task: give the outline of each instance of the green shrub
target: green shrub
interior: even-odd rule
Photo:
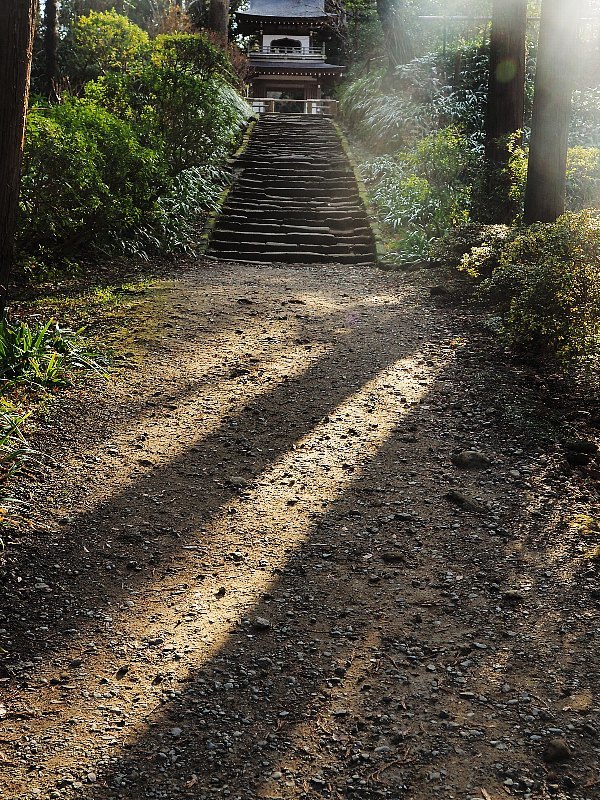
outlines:
[[[447,128],[423,139],[411,149],[402,152],[395,157],[384,156],[363,165],[363,174],[370,189],[370,195],[383,223],[396,232],[401,231],[397,244],[403,259],[426,258],[435,238],[441,236],[447,229],[467,222],[470,199],[469,177],[472,163],[472,156],[468,142],[455,128]]]
[[[193,167],[182,171],[174,179],[169,191],[158,199],[154,212],[136,231],[132,241],[124,243],[123,250],[124,254],[142,255],[153,252],[168,255],[179,253],[194,255],[200,236],[202,223],[206,218],[208,212],[216,210],[218,200],[230,177],[229,173],[220,167],[210,165],[202,167]]]
[[[567,167],[567,210],[575,211],[587,208],[600,208],[600,148],[596,148],[576,146],[569,149]]]
[[[157,198],[167,185],[163,170],[156,152],[141,146],[131,126],[89,101],[71,99],[55,107],[36,105],[31,110],[28,122],[21,196],[18,248],[22,256],[33,260],[54,261],[76,258],[89,249],[110,251],[111,243],[132,231],[153,208]]]
[[[150,41],[147,33],[114,10],[100,12],[90,11],[89,15],[79,17],[74,24],[69,39],[65,67],[72,82],[76,87],[80,87],[87,81],[112,71],[125,71],[136,65],[150,54]]]
[[[457,125],[476,142],[482,142],[488,79],[488,49],[475,42],[459,42],[456,47],[429,53],[397,67],[391,81],[388,73],[381,71],[368,73],[347,84],[340,92],[340,105],[343,119],[365,142],[374,152],[391,152],[410,145],[436,130]]]
[[[507,225],[488,225],[476,223],[470,223],[449,230],[432,245],[431,254],[435,260],[455,268],[476,280],[491,276],[493,270],[497,267],[500,254],[503,247],[511,238],[515,236],[518,230]]]
[[[480,298],[498,306],[503,312],[505,325],[511,340],[519,348],[536,357],[551,356],[564,361],[591,361],[600,357],[600,215],[591,211],[565,214],[552,224],[541,223],[530,226],[500,247],[497,257],[498,263],[491,276],[481,284]]]
[[[566,199],[566,207],[568,211],[578,211],[588,208],[600,208],[600,148],[576,146],[568,149],[567,166]],[[526,148],[518,146],[512,146],[510,159],[506,172],[509,197],[518,213],[516,218],[521,215],[523,206],[527,177],[528,153]]]
[[[570,146],[597,147],[600,140],[600,87],[588,87],[575,91],[573,95],[571,121],[569,137]]]
[[[135,127],[145,145],[160,152],[167,163],[171,176],[191,167],[220,163],[232,149],[251,110],[228,82],[231,71],[227,58],[201,35],[174,34],[156,38],[151,63],[142,65],[135,71],[110,73],[87,85],[85,91],[87,97]]]
[[[225,52],[218,47],[205,36],[200,34],[190,34],[176,33],[174,34],[165,34],[157,36],[153,43],[152,56],[152,62],[157,66],[187,74],[202,79],[207,80],[218,76],[230,80],[235,80],[231,64]]]

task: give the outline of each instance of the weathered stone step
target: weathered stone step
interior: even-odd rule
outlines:
[[[242,236],[239,231],[235,231],[221,228],[214,231],[212,238],[213,243],[219,242],[236,243],[249,240],[253,242],[276,241],[282,243],[325,245],[335,245],[337,239],[333,234],[313,231],[309,232],[294,232],[286,231],[282,232],[272,231],[243,231],[246,235]]]
[[[333,263],[348,264],[373,263],[375,259],[374,241],[353,173],[331,121],[325,118],[308,118],[304,115],[263,115],[255,127],[247,149],[234,165],[235,181],[211,235],[209,252],[222,259],[256,262],[283,261],[289,263]]]
[[[217,241],[212,249],[212,253],[228,253],[233,250],[239,253],[267,253],[273,251],[296,253],[300,254],[310,252],[319,255],[321,259],[328,260],[334,257],[345,256],[358,256],[365,257],[373,254],[369,248],[352,248],[340,245],[334,246],[325,246],[310,244],[301,244],[277,241],[253,242],[242,242],[224,244]]]
[[[240,249],[234,249],[227,251],[219,251],[218,256],[221,260],[234,261],[262,264],[275,262],[317,264],[325,262],[353,265],[360,264],[372,264],[374,260],[372,254],[358,255],[339,255],[327,258],[320,253],[305,251],[284,251],[270,250],[262,252],[246,252]]]
[[[297,202],[298,198],[294,198],[294,202],[285,200],[274,203],[251,203],[246,199],[233,198],[229,197],[222,213],[226,211],[242,215],[260,214],[291,215],[295,217],[311,214],[341,216],[351,216],[362,219],[366,223],[364,215],[357,206],[356,202],[319,202],[306,200],[306,205],[302,206]]]
[[[355,237],[346,239],[341,239],[332,235],[312,234],[303,234],[247,233],[232,235],[232,231],[216,231],[213,235],[211,240],[213,249],[228,249],[233,246],[247,249],[260,248],[276,245],[280,248],[291,246],[314,250],[325,253],[334,252],[372,252],[372,241],[368,239],[360,239]]]
[[[354,237],[364,237],[372,239],[371,229],[366,226],[360,227],[351,223],[347,224],[343,221],[329,220],[317,220],[312,224],[306,225],[296,224],[289,224],[289,220],[283,218],[279,220],[261,217],[251,220],[233,215],[227,215],[227,218],[216,226],[215,230],[218,231],[227,229],[236,234],[241,230],[258,233],[263,232],[271,233],[308,232],[313,231],[319,233],[332,233],[336,236],[341,231],[347,232],[351,231]],[[324,223],[319,226],[317,222]]]
[[[267,190],[261,189],[254,190],[240,187],[233,193],[233,197],[240,199],[254,199],[258,204],[265,201],[275,203],[282,200],[296,199],[319,200],[323,202],[330,201],[337,201],[338,198],[350,201],[358,200],[358,190],[347,188],[331,191],[326,188],[321,189],[313,186],[309,187],[301,187],[273,187]]]
[[[322,175],[317,172],[313,174],[301,173],[303,174],[293,174],[291,171],[284,174],[267,174],[269,173],[258,174],[254,172],[244,172],[237,180],[236,186],[256,186],[260,187],[294,185],[314,185],[325,186],[332,188],[351,186],[356,186],[354,177],[350,175]]]

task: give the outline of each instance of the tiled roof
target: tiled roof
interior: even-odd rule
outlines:
[[[245,7],[238,14],[247,14],[251,16],[274,17],[311,18],[327,16],[324,10],[324,0],[250,0]]]

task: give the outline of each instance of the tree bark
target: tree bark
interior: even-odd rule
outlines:
[[[487,159],[493,164],[502,165],[506,163],[509,155],[506,144],[507,137],[523,129],[524,117],[526,53],[527,0],[495,0],[493,8],[492,26],[491,30],[488,95],[485,125],[485,150]]]
[[[44,44],[45,66],[45,82],[46,95],[51,103],[58,102],[58,80],[57,57],[59,35],[58,32],[58,0],[46,0],[44,14]]]
[[[527,225],[536,222],[554,222],[565,210],[566,169],[569,128],[578,39],[578,27],[581,6],[579,0],[543,0],[542,4],[534,94],[532,125],[525,199],[524,221]]]
[[[409,15],[406,8],[406,0],[376,0],[376,7],[379,20],[382,28],[389,69],[393,69],[400,64],[408,63],[414,56],[414,49],[409,28]]]
[[[25,125],[29,87],[33,41],[37,0],[1,0],[0,5],[0,312],[6,305],[8,283],[14,262],[14,249]]]
[[[208,26],[210,30],[214,32],[219,44],[223,49],[227,48],[228,42],[228,26],[229,22],[228,13],[228,4],[227,0],[210,0],[209,13],[209,22]]]

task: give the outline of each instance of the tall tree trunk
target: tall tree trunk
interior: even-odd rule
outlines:
[[[397,65],[409,62],[414,56],[414,49],[410,32],[410,22],[405,0],[376,0],[377,13],[382,28],[389,70],[393,70]]]
[[[507,137],[523,129],[524,121],[527,9],[527,0],[494,0],[490,45],[489,79],[485,129],[485,150],[487,159],[493,164],[503,165],[508,161]]]
[[[565,210],[566,171],[568,140],[572,94],[574,88],[575,70],[580,10],[580,0],[542,0],[540,30],[534,96],[532,126],[525,197],[524,222],[554,222]]]
[[[14,248],[25,125],[29,87],[33,41],[37,0],[1,0],[0,5],[0,311],[5,310],[8,284],[14,261]]]
[[[58,42],[59,38],[58,29],[58,0],[46,0],[44,14],[44,44],[45,66],[45,85],[46,95],[51,102],[58,102],[58,79],[57,58]]]
[[[229,22],[228,13],[228,4],[227,0],[210,0],[209,13],[209,29],[213,31],[216,36],[221,47],[226,48],[228,43],[228,26]]]

